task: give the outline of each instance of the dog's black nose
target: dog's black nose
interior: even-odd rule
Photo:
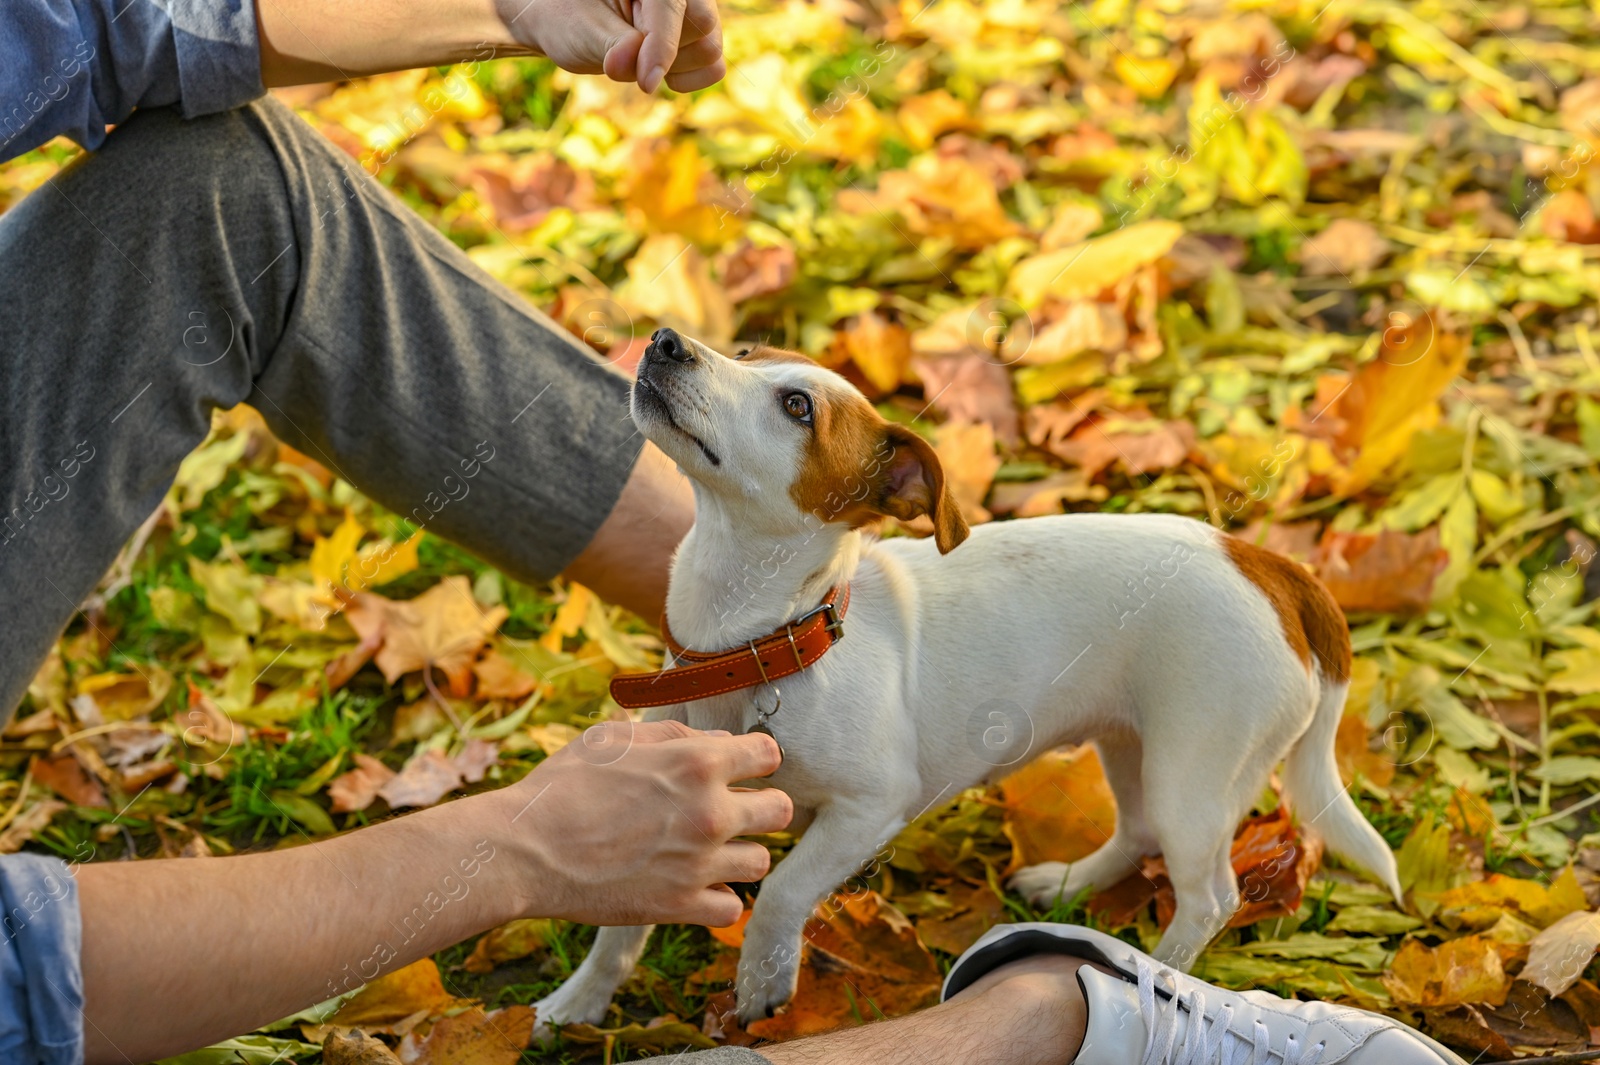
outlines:
[[[670,327],[661,327],[652,334],[650,350],[679,363],[692,362],[695,356],[693,351],[685,340]]]

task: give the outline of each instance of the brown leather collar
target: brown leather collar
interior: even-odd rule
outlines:
[[[610,693],[618,704],[629,709],[686,702],[748,688],[796,674],[819,660],[843,636],[843,620],[849,604],[849,583],[831,589],[820,605],[766,636],[738,648],[713,653],[690,651],[674,641],[663,618],[662,633],[675,662],[674,667],[654,672],[619,675],[611,680]]]

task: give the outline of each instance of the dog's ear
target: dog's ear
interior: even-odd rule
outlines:
[[[891,452],[880,474],[879,510],[904,521],[926,514],[931,518],[934,528],[934,539],[941,554],[947,553],[967,538],[970,529],[948,488],[942,466],[932,446],[912,429],[891,422],[885,429],[885,451]]]

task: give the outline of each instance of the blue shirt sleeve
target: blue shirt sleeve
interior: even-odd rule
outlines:
[[[76,881],[65,862],[34,854],[0,855],[0,1008],[0,1061],[22,1065],[81,1065],[84,1051],[83,986],[80,962],[82,933]]]
[[[226,110],[262,95],[259,49],[253,0],[0,0],[0,162],[64,134],[92,151],[103,142],[108,127],[124,121],[135,108],[179,104],[186,118]]]

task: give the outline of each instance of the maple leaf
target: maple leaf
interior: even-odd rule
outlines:
[[[361,593],[345,612],[352,627],[364,641],[381,636],[382,642],[374,660],[390,684],[409,672],[435,667],[448,678],[452,694],[465,695],[470,689],[472,667],[485,643],[509,613],[502,605],[485,610],[473,599],[469,581],[461,575],[446,578],[412,600],[392,601],[371,593]]]
[[[1448,552],[1439,546],[1439,530],[1434,526],[1416,535],[1385,529],[1376,535],[1328,530],[1311,558],[1319,577],[1345,611],[1415,613],[1425,609],[1431,601],[1434,581],[1449,562]]]
[[[409,1065],[516,1065],[531,1038],[536,1021],[534,1008],[523,1005],[513,1005],[487,1012],[480,1006],[475,1005],[466,1010],[434,1021],[424,1037],[414,1030],[406,1034],[401,1043],[399,1056]]]
[[[336,777],[329,783],[328,793],[332,801],[331,810],[334,814],[363,810],[376,799],[381,789],[396,776],[395,771],[369,755],[357,752],[354,756],[356,767]]]
[[[1115,825],[1115,803],[1096,751],[1091,745],[1047,752],[999,782],[1005,809],[1004,832],[1013,844],[1013,856],[1006,875],[1024,867],[1047,861],[1073,862],[1087,856],[1108,840]]]

